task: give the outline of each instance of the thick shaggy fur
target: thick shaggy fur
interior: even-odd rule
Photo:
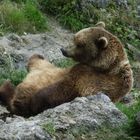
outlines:
[[[117,37],[111,34],[111,33],[104,29],[105,24],[101,22],[95,27],[85,28],[74,35],[74,44],[66,50],[62,49],[62,53],[67,57],[72,58],[78,62],[80,62],[70,69],[65,70],[54,67],[51,63],[46,63],[45,59],[45,64],[41,65],[42,64],[35,59],[32,60],[35,62],[29,62],[29,73],[23,82],[16,87],[14,96],[12,96],[10,102],[8,98],[10,112],[17,114],[27,116],[34,115],[44,110],[58,105],[72,100],[76,97],[81,96],[93,95],[101,91],[105,93],[110,97],[113,102],[120,100],[125,94],[129,93],[132,87],[133,83],[133,79],[131,67],[128,60],[127,56],[124,50],[123,46]],[[38,75],[38,71],[41,71],[39,77]],[[44,66],[46,68],[40,68]],[[4,91],[0,93],[4,94]],[[31,75],[33,71],[33,76]],[[8,90],[5,91],[8,92]]]

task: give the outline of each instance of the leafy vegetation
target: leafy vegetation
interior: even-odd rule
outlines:
[[[44,129],[51,135],[53,136],[54,135],[56,130],[55,131],[54,124],[52,122],[48,122],[42,126],[43,128]]]
[[[100,130],[96,132],[98,133],[95,133],[94,140],[135,140],[135,138],[131,136],[129,136],[129,135],[126,131],[121,128],[113,128],[115,129],[109,128],[103,128]]]
[[[40,2],[44,9],[46,10],[50,13],[56,16],[57,19],[64,25],[74,31],[77,31],[85,27],[91,26],[95,25],[98,21],[103,21],[107,24],[107,29],[111,31],[111,32],[119,37],[123,42],[124,43],[129,43],[137,47],[140,45],[140,42],[138,36],[138,30],[140,27],[140,23],[138,18],[137,17],[137,12],[136,10],[138,1],[137,0],[131,1],[133,0],[128,0],[128,4],[129,8],[125,6],[119,6],[114,2],[112,0],[108,6],[104,8],[100,8],[96,5],[89,5],[85,8],[87,9],[81,7],[79,0],[70,0],[66,1],[58,0],[53,1],[47,0],[43,0]]]
[[[11,82],[15,85],[19,84],[23,79],[26,75],[27,73],[27,71],[25,70],[17,70],[13,64],[14,60],[9,53],[7,53],[6,49],[1,46],[0,51],[0,57],[1,55],[0,64],[0,85],[6,80],[8,79],[12,81]]]
[[[133,136],[131,131],[133,131],[129,129],[128,131],[128,126],[125,126],[116,128],[112,128],[108,126],[104,126],[100,128],[95,132],[95,129],[93,134],[93,132],[92,129],[84,126],[80,126],[76,127],[77,126],[72,127],[69,129],[62,132],[58,130],[55,130],[54,126],[55,125],[51,123],[50,125],[49,123],[44,125],[43,124],[43,128],[55,139],[55,137],[59,137],[59,139],[64,139],[81,140],[112,140],[139,140],[139,137],[135,136]]]
[[[76,62],[71,59],[67,58],[60,60],[56,62],[54,62],[55,65],[59,67],[64,68],[68,67],[73,66]]]
[[[135,97],[135,102],[134,104],[130,106],[126,106],[126,105],[121,103],[117,103],[116,105],[120,111],[122,111],[128,118],[128,125],[123,127],[123,130],[127,132],[129,135],[137,138],[137,136],[139,140],[140,136],[140,133],[139,135],[140,127],[139,129],[138,125],[135,120],[136,116],[136,115],[140,110],[140,92],[138,91],[135,92],[134,90],[133,93]],[[138,94],[135,94],[136,93]]]
[[[1,72],[0,77],[0,84],[2,84],[5,80],[9,80],[15,85],[17,85],[22,82],[23,78],[26,76],[27,72],[28,71],[22,70],[15,70],[15,69],[11,71],[7,70],[6,72],[6,70],[3,72]]]
[[[35,3],[31,1],[27,1],[24,3],[20,3],[11,2],[10,0],[0,1],[0,31],[1,35],[2,35],[7,32],[14,32],[22,34],[25,32],[30,32],[34,33],[36,32],[45,31],[47,28],[47,23],[46,18],[40,11]]]

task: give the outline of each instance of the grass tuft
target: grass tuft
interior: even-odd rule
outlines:
[[[0,1],[0,32],[2,35],[7,32],[13,32],[17,33],[22,34],[25,32],[30,32],[32,33],[45,31],[47,28],[47,22],[46,18],[40,11],[35,3],[31,1],[27,1],[25,4],[23,3],[18,4],[20,3],[11,2],[10,0]]]
[[[69,58],[64,58],[66,59],[62,59],[56,62],[54,62],[55,65],[62,68],[66,68],[74,65],[75,63],[76,65],[76,62]]]

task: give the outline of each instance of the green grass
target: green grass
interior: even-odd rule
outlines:
[[[62,68],[66,68],[74,65],[75,63],[76,65],[76,62],[69,58],[64,58],[66,59],[62,59],[58,61],[55,61],[54,63],[55,65]]]
[[[5,80],[9,79],[14,85],[17,85],[22,82],[22,81],[25,77],[27,73],[27,71],[25,70],[11,70],[13,71],[8,70],[10,71],[6,70],[2,72],[1,71],[0,78],[0,84],[2,84]]]
[[[23,12],[25,16],[30,23],[31,27],[32,27],[34,28],[30,31],[35,31],[33,32],[40,31],[44,31],[44,29],[47,29],[47,24],[45,16],[39,11],[35,3],[30,1],[27,1],[25,4],[24,9],[23,7]]]
[[[123,130],[121,129],[123,128],[107,128],[106,127],[102,128],[102,129],[97,131],[94,135],[94,139],[92,140],[135,140],[135,138],[131,136],[127,135],[129,134]]]
[[[34,2],[30,1],[23,3],[18,4],[20,3],[11,2],[10,0],[0,1],[0,32],[3,36],[4,33],[11,32],[15,32],[21,34],[22,34],[25,32],[30,32],[32,33],[45,31],[47,28],[47,22],[46,18],[38,8],[36,4]]]
[[[116,104],[117,108],[122,112],[128,117],[128,123],[127,125],[123,127],[123,130],[127,132],[130,136],[137,137],[140,139],[140,133],[139,135],[140,127],[139,129],[138,125],[135,120],[136,119],[136,115],[140,110],[140,98],[139,95],[137,99],[134,100],[136,100],[136,104],[135,102],[134,104],[130,106],[126,106],[125,104],[119,103]]]
[[[54,135],[56,130],[55,131],[54,124],[52,122],[48,122],[42,126],[44,130],[45,129],[52,137]]]
[[[140,111],[140,101],[137,103],[136,103],[133,105],[129,107],[124,104],[120,103],[117,103],[116,105],[119,110],[121,110],[125,115],[126,113],[127,118],[128,116],[129,121],[133,121],[137,112]],[[139,100],[140,100],[140,99],[139,98]]]
[[[1,45],[0,52],[0,57],[1,55],[0,62],[0,84],[1,84],[6,80],[8,79],[12,81],[11,82],[15,85],[19,84],[24,78],[26,76],[27,72],[26,70],[20,70],[16,69],[14,65],[14,61],[10,54],[6,52],[8,51],[3,47]]]

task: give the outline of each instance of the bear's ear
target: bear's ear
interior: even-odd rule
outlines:
[[[100,37],[97,42],[97,46],[100,48],[104,48],[105,49],[107,47],[108,43],[108,41],[106,37]]]
[[[105,28],[105,23],[101,21],[99,22],[94,26]]]

